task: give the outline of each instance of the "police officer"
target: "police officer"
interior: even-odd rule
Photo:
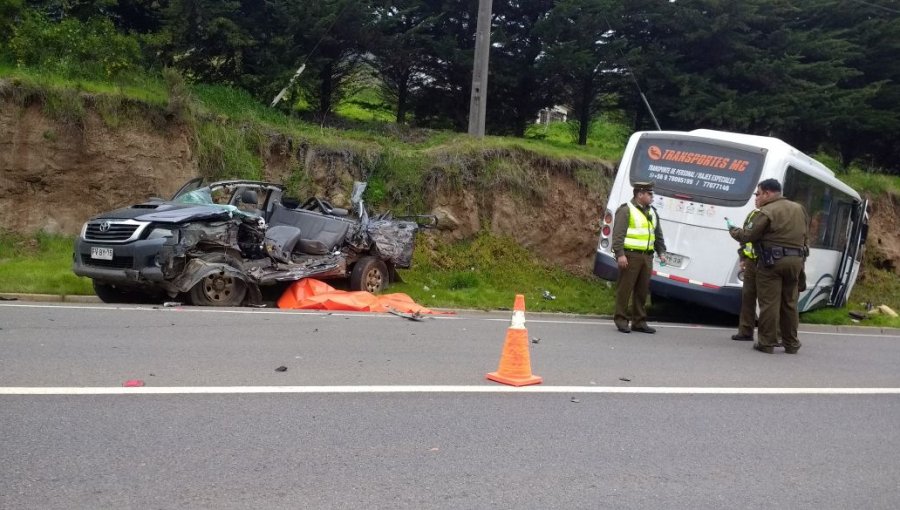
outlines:
[[[759,302],[758,340],[753,347],[758,351],[771,354],[776,343],[779,328],[786,353],[796,354],[801,345],[797,334],[799,315],[797,306],[798,282],[808,250],[808,215],[802,206],[781,196],[781,185],[776,179],[767,179],[760,182],[757,189],[759,212],[747,228],[731,228],[729,232],[733,238],[742,243],[751,242],[757,247],[757,298]]]
[[[633,187],[633,199],[621,205],[615,212],[612,246],[619,270],[614,321],[619,332],[626,333],[633,331],[653,334],[656,330],[647,324],[645,305],[648,296],[654,251],[659,254],[661,262],[665,262],[664,254],[666,250],[662,231],[656,211],[651,205],[653,198],[653,182],[634,182]],[[632,303],[629,315],[628,310],[629,297]]]
[[[741,295],[741,307],[737,334],[733,335],[730,339],[740,341],[752,341],[756,322],[756,303],[757,299],[756,280],[756,256],[752,243],[748,242],[742,244],[738,250],[743,276],[743,283]],[[755,209],[748,214],[743,224],[743,230],[752,228],[754,217],[759,213],[759,209]],[[756,206],[759,207],[759,195],[756,195]]]

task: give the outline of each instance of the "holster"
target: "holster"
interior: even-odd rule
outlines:
[[[775,261],[783,257],[783,253],[777,246],[772,248],[762,248],[760,255],[758,259],[758,264],[760,267],[769,268],[773,267],[775,265]],[[778,249],[778,253],[776,257],[776,249]]]

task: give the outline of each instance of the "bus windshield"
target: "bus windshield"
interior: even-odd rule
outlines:
[[[739,206],[747,203],[758,183],[766,156],[765,149],[682,135],[656,135],[649,133],[642,136],[637,144],[630,168],[631,182],[654,181],[657,193],[708,204],[732,206]]]

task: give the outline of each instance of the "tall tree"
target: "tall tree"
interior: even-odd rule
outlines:
[[[416,120],[421,124],[442,128],[451,128],[457,131],[467,131],[477,15],[478,0],[422,0],[429,13],[439,14],[430,26],[430,35],[422,69],[423,81],[415,109]]]
[[[318,2],[288,2],[287,10],[290,14],[291,24],[288,28],[292,33],[290,55],[297,63],[306,63],[307,67],[302,76],[300,91],[312,106],[319,120],[324,120],[343,97],[352,90],[352,86],[359,81],[365,42],[371,17],[367,3],[361,0],[325,0]]]
[[[563,0],[558,2],[542,22],[540,30],[548,41],[546,69],[555,76],[559,87],[573,109],[579,126],[578,145],[585,145],[591,121],[604,103],[607,93],[612,92],[621,78],[622,71],[617,64],[621,43],[618,33],[610,29],[608,20],[617,16],[620,2],[609,0]]]
[[[0,50],[3,50],[5,45],[12,33],[14,24],[22,10],[23,4],[23,0],[0,0]]]
[[[166,11],[167,25],[169,27],[170,43],[166,49],[167,63],[181,69],[188,75],[202,80],[236,85],[243,72],[245,50],[254,43],[248,29],[239,25],[241,1],[235,0],[172,0]]]
[[[421,84],[423,76],[422,71],[426,49],[430,43],[432,24],[439,14],[427,11],[425,4],[419,0],[375,0],[374,7],[373,39],[368,47],[371,57],[371,63],[380,77],[385,97],[396,106],[396,122],[401,123],[406,122],[406,115],[410,106],[411,96]]]
[[[539,22],[545,19],[553,5],[553,0],[519,0],[521,1],[495,3],[495,29],[492,35],[491,73],[488,89],[488,119],[487,128],[490,132],[523,136],[527,125],[531,123],[540,109],[551,104],[553,99],[559,96],[550,82],[546,66],[540,65],[546,56],[544,41],[537,27]]]
[[[850,91],[833,103],[835,113],[831,122],[819,130],[819,141],[825,141],[836,148],[845,166],[859,159],[895,172],[900,172],[896,162],[900,157],[900,148],[896,143],[895,134],[900,131],[900,62],[896,57],[900,52],[900,18],[897,13],[871,2],[850,2],[835,0],[811,0],[804,4],[804,25],[810,33],[826,31],[838,34],[856,49],[846,57],[846,63],[859,72],[837,85]]]
[[[617,30],[626,35],[636,72],[644,82],[664,129],[690,129],[706,127],[785,137],[803,149],[812,150],[843,111],[863,103],[871,91],[847,85],[860,73],[846,62],[860,49],[837,31],[808,25],[808,13],[789,0],[745,0],[741,2],[726,2],[719,0],[680,0],[666,3],[640,3],[640,11],[632,5]]]

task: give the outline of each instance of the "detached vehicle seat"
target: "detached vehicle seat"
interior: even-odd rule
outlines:
[[[280,204],[275,204],[272,214],[269,220],[270,230],[280,226],[295,227],[299,232],[293,250],[312,255],[322,255],[330,253],[342,244],[351,224],[349,221],[301,209],[289,209]],[[276,232],[281,231],[280,235],[286,235],[286,230],[277,228]]]

